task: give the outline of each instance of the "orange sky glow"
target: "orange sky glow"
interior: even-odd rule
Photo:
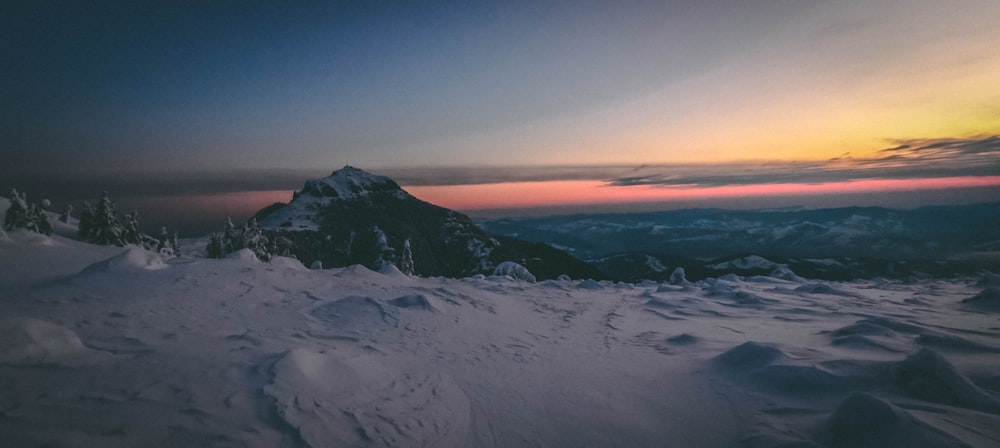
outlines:
[[[895,191],[947,189],[951,188],[1000,186],[1000,176],[980,176],[914,179],[873,179],[811,184],[799,183],[739,185],[711,187],[649,186],[612,186],[600,180],[526,182],[468,185],[434,186],[412,186],[404,187],[408,192],[421,199],[443,207],[460,210],[476,210],[618,203],[664,202],[697,199],[791,195],[813,195]]]

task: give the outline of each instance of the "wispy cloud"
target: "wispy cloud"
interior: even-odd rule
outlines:
[[[678,187],[708,187],[728,185],[803,183],[811,184],[870,179],[907,179],[970,176],[1000,176],[1000,136],[961,139],[911,139],[890,141],[894,146],[880,151],[875,157],[857,158],[847,155],[825,161],[809,162],[783,162],[739,163],[715,165],[644,166],[642,172],[610,179],[610,184],[620,186],[655,185]]]

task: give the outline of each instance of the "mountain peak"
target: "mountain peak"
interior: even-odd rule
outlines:
[[[258,212],[259,223],[262,228],[278,230],[303,230],[314,231],[319,230],[321,218],[318,214],[334,203],[346,203],[363,200],[371,200],[377,197],[381,198],[404,199],[412,197],[390,178],[376,175],[351,166],[345,166],[324,178],[307,180],[302,190],[295,192],[292,202],[264,213]]]
[[[346,166],[343,168],[335,171],[325,178],[307,181],[303,190],[296,194],[296,199],[304,194],[322,198],[333,198],[345,200],[368,196],[374,192],[397,192],[405,194],[393,180],[387,177],[375,175],[351,166]]]

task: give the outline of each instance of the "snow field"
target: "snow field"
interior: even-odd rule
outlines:
[[[205,446],[294,447],[361,446],[406,447],[619,446],[623,447],[840,446],[995,446],[1000,443],[1000,355],[1000,314],[976,304],[996,295],[977,279],[907,283],[882,281],[814,282],[798,278],[728,276],[694,283],[629,285],[585,280],[524,281],[504,276],[460,279],[413,278],[391,270],[382,274],[360,267],[310,271],[291,258],[262,263],[247,255],[218,260],[184,256],[166,259],[137,248],[98,247],[55,236],[38,239],[16,231],[0,241],[0,437],[11,446]]]

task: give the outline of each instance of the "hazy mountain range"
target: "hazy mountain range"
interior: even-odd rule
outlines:
[[[694,209],[664,212],[561,216],[557,217],[491,220],[480,224],[489,232],[549,244],[591,263],[612,277],[625,280],[664,279],[678,266],[685,268],[689,276],[700,277],[736,270],[746,274],[768,274],[778,265],[786,265],[800,275],[832,279],[882,276],[897,277],[923,274],[941,276],[996,269],[1000,263],[1000,202],[973,205],[939,206],[902,210],[873,207],[855,207],[828,209],[787,209],[747,211],[710,209]],[[744,257],[757,256],[749,261]]]

